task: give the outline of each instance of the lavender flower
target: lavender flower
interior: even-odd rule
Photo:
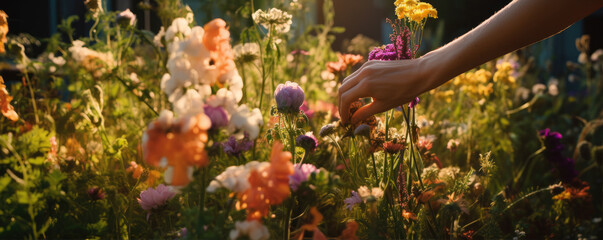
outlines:
[[[294,167],[294,172],[293,174],[289,176],[289,184],[291,188],[293,191],[297,191],[298,187],[304,182],[306,182],[311,174],[319,172],[319,171],[314,165],[310,164],[295,164]]]
[[[361,203],[363,202],[362,198],[356,191],[352,191],[351,193],[351,197],[345,199],[344,202],[346,204],[346,208],[349,210],[351,210],[356,204]]]
[[[406,28],[402,33],[402,35],[397,35],[395,40],[395,44],[391,43],[381,47],[374,48],[369,54],[369,60],[374,60],[387,61],[398,60],[409,59],[413,58],[414,53],[411,49],[410,44],[410,32]],[[391,41],[394,42],[393,36]]]
[[[217,129],[221,127],[227,126],[229,122],[228,117],[228,116],[225,110],[220,106],[213,107],[206,104],[203,108],[206,115],[210,118],[211,122],[211,129]]]
[[[420,97],[416,97],[414,100],[409,103],[409,108],[413,108],[418,104],[420,99],[418,98]]]
[[[296,144],[301,147],[305,149],[306,152],[312,152],[317,148],[318,144],[318,142],[312,132],[309,132],[304,135],[301,135],[296,138]]]
[[[368,138],[370,137],[371,129],[369,125],[365,124],[360,124],[354,131],[354,135],[357,136],[364,136]]]
[[[276,89],[274,93],[278,111],[282,113],[298,113],[303,103],[305,98],[305,94],[303,90],[297,83],[288,81],[284,84],[279,84]]]
[[[237,157],[241,156],[243,152],[247,151],[253,147],[253,142],[249,140],[249,137],[247,133],[246,133],[244,138],[240,140],[236,140],[235,136],[230,136],[227,142],[222,143],[222,147],[224,148],[224,152],[230,155]]]

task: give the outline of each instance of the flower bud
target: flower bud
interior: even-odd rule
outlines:
[[[368,138],[370,137],[371,129],[369,125],[365,124],[360,124],[354,131],[354,135],[357,136],[363,136]]]
[[[118,14],[116,19],[117,23],[121,25],[122,26],[130,26],[134,25],[136,19],[136,15],[131,12],[130,9],[126,9]]]
[[[279,84],[276,89],[274,93],[278,111],[281,113],[298,113],[303,103],[305,98],[305,94],[303,90],[297,83],[288,81],[284,84]]]
[[[229,122],[228,117],[228,116],[225,110],[220,106],[213,107],[209,105],[205,105],[204,108],[204,113],[210,118],[211,122],[211,129],[217,129],[221,127],[227,126]]]
[[[323,126],[320,131],[319,134],[320,137],[325,137],[330,135],[334,133],[335,131],[335,125],[331,124],[326,124],[328,125]]]
[[[318,144],[317,140],[312,133],[313,132],[309,132],[304,135],[301,135],[296,138],[296,144],[301,147],[305,149],[306,152],[312,152],[317,148]]]
[[[103,190],[99,187],[91,187],[87,192],[87,193],[91,199],[96,201],[97,200],[101,200],[105,198],[105,194]]]

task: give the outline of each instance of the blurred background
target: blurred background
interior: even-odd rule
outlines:
[[[5,0],[0,2],[0,9],[5,11],[9,16],[8,21],[11,35],[26,33],[40,40],[40,44],[28,50],[27,55],[34,56],[44,48],[44,39],[58,32],[58,27],[62,20],[73,15],[80,16],[72,25],[77,29],[75,36],[86,35],[92,23],[86,23],[86,9],[83,0],[9,0]],[[510,0],[454,0],[428,0],[438,11],[439,18],[435,20],[428,20],[421,51],[425,52],[443,45],[473,28],[510,2]],[[394,9],[393,0],[333,0],[334,12],[334,25],[345,28],[344,32],[336,34],[333,48],[346,53],[346,43],[360,34],[384,44],[389,42],[388,35],[391,29],[384,19],[394,17]],[[603,8],[578,22],[561,33],[532,47],[534,56],[539,64],[550,66],[553,73],[562,74],[554,69],[564,69],[566,61],[577,61],[579,53],[575,46],[575,40],[584,34],[588,34],[591,38],[590,47],[592,51],[603,48]],[[202,24],[213,18],[220,17],[226,19],[231,25],[232,37],[238,40],[237,30],[250,25],[251,21],[245,22],[228,21],[235,19],[234,16],[249,15],[250,0],[181,0],[193,10],[197,24]],[[120,11],[128,8],[138,16],[137,26],[156,34],[162,23],[153,12],[159,1],[151,0],[103,0],[104,9],[110,11]],[[323,5],[324,0],[255,0],[255,9],[297,3],[304,4],[312,10],[305,14],[308,24],[324,22]],[[296,22],[292,28],[303,32],[304,26],[300,26]],[[163,0],[168,2],[174,0]]]

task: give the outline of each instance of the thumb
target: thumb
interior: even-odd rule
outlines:
[[[380,102],[379,101],[375,101],[358,109],[354,114],[351,121],[354,125],[355,124],[375,114],[382,112],[386,110],[384,105]]]

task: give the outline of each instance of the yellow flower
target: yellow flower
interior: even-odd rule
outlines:
[[[432,5],[428,3],[421,2],[417,4],[416,9],[423,10],[433,9]]]
[[[505,84],[512,85],[514,85],[516,80],[515,77],[511,76],[511,74],[513,70],[513,66],[508,62],[504,62],[502,63],[497,65],[497,70],[495,74],[494,75],[493,81],[495,82],[499,82],[499,81]]]
[[[399,6],[403,4],[404,2],[404,0],[396,0],[394,3],[395,6]]]
[[[401,6],[397,6],[395,12],[398,18],[399,19],[403,19],[408,13],[408,8],[404,5],[399,5]]]

